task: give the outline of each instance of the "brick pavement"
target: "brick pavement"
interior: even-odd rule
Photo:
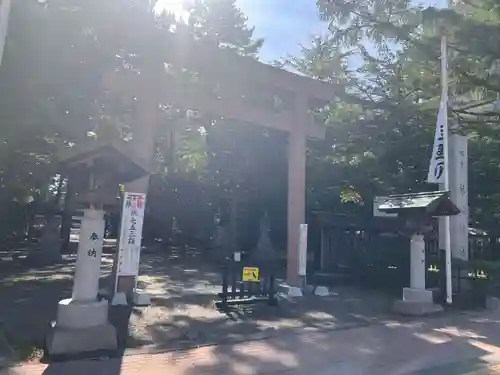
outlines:
[[[498,373],[498,366],[492,366],[500,363],[500,319],[493,314],[475,314],[422,320],[409,323],[393,322],[339,331],[317,332],[294,335],[285,335],[265,340],[228,345],[209,346],[185,351],[151,354],[126,355],[119,359],[76,361],[49,365],[35,364],[26,364],[0,372],[0,375],[81,375],[85,374],[134,375],[178,374],[187,375],[268,375],[272,374],[295,375],[363,374],[378,375],[419,374],[481,375]]]

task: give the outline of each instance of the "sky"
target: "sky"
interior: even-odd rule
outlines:
[[[300,50],[300,44],[307,45],[312,36],[320,34],[326,30],[326,24],[319,21],[315,0],[237,0],[237,4],[248,18],[248,23],[255,28],[254,36],[266,39],[264,45],[261,51],[261,60],[267,61],[285,57],[290,54],[297,54]]]
[[[264,38],[265,42],[260,55],[262,61],[270,61],[291,55],[295,55],[299,53],[301,44],[307,46],[312,36],[320,34],[326,30],[327,26],[319,20],[319,15],[316,6],[316,0],[237,0],[238,5],[248,18],[248,23],[255,28],[255,36]],[[427,6],[433,5],[441,7],[445,5],[446,0],[419,0],[418,3]]]
[[[236,0],[238,6],[248,18],[248,25],[255,27],[254,35],[265,40],[260,56],[261,60],[267,62],[294,55],[300,54],[300,45],[308,46],[313,36],[324,33],[327,29],[327,25],[319,20],[319,16],[316,5],[316,0]],[[182,0],[159,0],[164,6],[175,13],[182,10]],[[445,5],[448,0],[413,0],[426,7],[433,5],[441,7]]]

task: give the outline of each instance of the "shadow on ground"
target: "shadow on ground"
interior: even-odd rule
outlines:
[[[186,375],[209,374],[274,374],[284,372],[289,375],[318,374],[415,374],[430,375],[445,374],[462,375],[474,373],[485,368],[495,362],[493,355],[497,354],[496,361],[499,361],[500,340],[498,335],[491,335],[491,325],[495,325],[495,330],[500,334],[500,322],[475,323],[474,318],[461,317],[434,319],[409,323],[386,322],[378,325],[351,330],[332,332],[319,331],[293,337],[279,336],[260,342],[209,347],[203,358],[193,362]]]
[[[214,306],[216,292],[220,290],[220,274],[195,251],[174,250],[168,251],[143,252],[140,284],[152,297],[152,305],[145,308],[111,308],[111,319],[118,328],[121,350],[105,361],[81,361],[49,364],[40,371],[46,374],[84,374],[93,373],[120,374],[137,356],[127,354],[163,352],[167,362],[187,365],[184,374],[272,374],[287,370],[290,374],[319,373],[324,374],[363,373],[369,374],[409,373],[425,367],[432,367],[434,372],[455,374],[453,366],[473,371],[490,361],[490,356],[500,353],[500,321],[491,316],[454,314],[432,319],[412,321],[397,318],[389,313],[390,299],[372,292],[364,292],[354,288],[335,288],[329,297],[308,296],[295,300],[281,298],[278,308],[262,305],[231,310],[227,313],[218,312]],[[3,303],[0,307],[0,316],[7,349],[15,351],[17,361],[29,358],[39,348],[48,322],[54,318],[58,299],[70,296],[74,261],[68,256],[66,264],[36,269],[10,269],[0,276]],[[112,260],[106,256],[103,261],[103,276],[109,275]],[[22,374],[15,367],[8,374]],[[198,351],[203,351],[201,356],[191,357]]]
[[[384,321],[379,324],[339,331],[319,330],[293,335],[277,335],[269,339],[200,347],[188,351],[177,350],[157,355],[133,355],[98,361],[80,361],[33,366],[29,368],[14,368],[0,373],[2,375],[27,375],[42,374],[57,375],[70,374],[75,375],[95,373],[117,375],[151,374],[216,375],[269,375],[273,374],[302,375],[306,374],[317,375],[333,374],[338,375],[388,375],[392,374],[435,375],[441,374],[460,375],[476,375],[496,372],[493,366],[500,363],[500,323],[494,316],[482,314],[456,315],[410,322]]]
[[[143,351],[169,350],[215,344],[261,339],[279,335],[286,335],[304,331],[343,329],[370,324],[388,315],[391,302],[390,298],[372,292],[366,293],[354,288],[340,288],[333,290],[329,297],[320,297],[309,295],[299,299],[279,298],[279,307],[272,307],[265,304],[232,309],[226,314],[215,309],[216,293],[220,291],[221,274],[196,251],[173,249],[167,252],[143,253],[140,280],[141,288],[151,295],[152,303],[151,307],[134,309],[127,314],[121,311],[120,316],[129,316],[128,333],[122,333],[122,337],[128,336],[127,348],[139,348]],[[120,318],[120,331],[124,331],[124,318]]]
[[[74,272],[74,263],[77,258],[73,255],[65,255],[61,264],[33,268],[14,259],[4,260],[0,263],[0,293],[2,300],[0,307],[0,365],[13,362],[28,360],[37,360],[42,357],[44,337],[51,321],[55,319],[58,300],[71,297],[72,283]],[[103,284],[108,283],[107,279],[110,275],[111,265],[110,259],[104,259],[102,268],[103,272]]]

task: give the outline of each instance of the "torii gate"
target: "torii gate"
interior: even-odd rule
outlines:
[[[147,72],[142,74],[135,73],[106,76],[105,84],[108,88],[118,90],[122,93],[133,93],[137,104],[135,116],[133,139],[135,152],[141,159],[152,161],[159,100],[178,107],[212,113],[225,118],[230,118],[287,132],[288,136],[288,170],[287,281],[296,287],[300,281],[298,273],[299,232],[300,224],[305,223],[306,175],[306,142],[308,137],[323,138],[325,133],[324,124],[316,124],[309,112],[317,103],[326,104],[334,98],[334,87],[330,84],[315,80],[264,64],[250,58],[238,56],[234,52],[196,43],[187,44],[172,40],[169,56],[165,59],[168,63],[164,77],[153,76]],[[217,87],[217,92],[202,92],[182,79],[181,71],[198,72],[200,78],[212,88]],[[259,91],[260,97],[268,97],[269,102],[278,101],[281,105],[265,109],[249,104],[250,93]],[[124,190],[138,193],[148,193],[149,176],[126,185]],[[136,281],[130,276],[118,276],[117,292],[131,292]],[[177,74],[170,74],[172,69]]]

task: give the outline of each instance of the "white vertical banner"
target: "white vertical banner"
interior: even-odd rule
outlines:
[[[445,103],[441,102],[439,108],[437,119],[432,153],[429,165],[427,180],[428,183],[445,184],[445,170],[447,163],[445,152],[445,147],[446,137],[448,137],[448,129],[446,116],[446,112],[444,109]]]
[[[449,150],[450,162],[449,166],[450,170],[450,193],[451,199],[460,210],[460,214],[450,218],[451,234],[451,248],[453,258],[458,258],[464,260],[468,260],[468,223],[469,219],[468,214],[468,151],[467,146],[468,140],[466,136],[454,134],[450,136],[450,146]]]
[[[119,247],[117,272],[117,276],[137,276],[139,269],[140,255],[142,236],[142,231],[146,200],[146,195],[141,193],[134,193],[126,192],[124,196],[120,229]]]
[[[298,265],[298,272],[299,276],[306,276],[307,264],[307,246],[308,224],[300,224],[299,244]]]

